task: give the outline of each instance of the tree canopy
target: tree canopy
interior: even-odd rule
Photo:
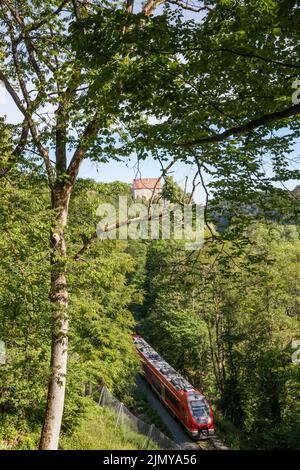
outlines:
[[[278,417],[278,432],[289,428],[289,416],[298,416],[295,397],[299,377],[286,358],[293,329],[298,328],[297,241],[298,192],[285,189],[291,180],[299,179],[299,167],[295,149],[299,139],[299,28],[300,6],[298,0],[171,0],[123,1],[89,0],[2,0],[0,6],[0,79],[22,117],[17,125],[0,118],[0,178],[1,256],[0,319],[4,340],[11,342],[9,360],[0,373],[7,373],[7,385],[0,387],[0,405],[6,416],[16,413],[20,402],[24,420],[43,421],[40,449],[57,449],[64,410],[66,423],[77,414],[82,397],[82,386],[88,378],[98,386],[104,381],[121,395],[137,370],[130,337],[135,323],[128,309],[130,304],[137,318],[147,317],[150,338],[155,342],[155,331],[166,332],[160,348],[196,383],[207,386],[222,401],[222,414],[249,433],[256,426],[270,430]],[[206,251],[183,258],[180,244],[172,240],[155,244],[95,243],[96,207],[99,202],[116,202],[118,195],[129,195],[128,186],[117,183],[107,186],[77,179],[85,158],[100,164],[125,160],[132,155],[139,161],[151,157],[159,161],[165,183],[164,195],[171,201],[192,202],[195,187],[199,184],[205,197]],[[170,178],[169,169],[178,162],[188,164],[194,173],[191,194],[183,193]],[[205,365],[207,378],[199,378],[198,361]],[[179,349],[170,354],[170,340],[175,335]],[[192,353],[181,354],[188,338]],[[260,341],[258,351],[252,351],[250,341]],[[201,351],[193,349],[193,341],[202,343]],[[271,383],[270,388],[265,399],[262,391]],[[262,407],[267,409],[265,418],[260,419]],[[167,279],[173,287],[167,292]],[[209,271],[201,268],[200,258]],[[147,263],[139,265],[139,256]],[[139,303],[145,293],[145,304]]]

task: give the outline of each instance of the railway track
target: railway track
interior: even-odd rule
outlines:
[[[169,411],[162,403],[158,396],[153,391],[149,385],[142,376],[137,376],[137,383],[140,389],[143,393],[149,404],[159,415],[166,426],[172,434],[172,437],[175,442],[188,450],[229,450],[220,439],[216,436],[204,441],[194,441],[188,436],[180,425],[179,422],[172,417]]]
[[[200,450],[229,450],[229,448],[216,436],[204,441],[198,441],[197,443]]]

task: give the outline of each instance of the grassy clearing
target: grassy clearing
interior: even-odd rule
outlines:
[[[115,429],[116,415],[114,411],[108,408],[103,408],[91,402],[88,408],[76,430],[71,435],[63,435],[60,441],[60,448],[64,450],[126,450],[139,450],[144,448],[147,441],[147,437],[132,431],[128,431],[124,432],[119,426]],[[148,442],[148,449],[158,449],[158,447],[152,442]]]

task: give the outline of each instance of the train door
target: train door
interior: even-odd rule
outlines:
[[[188,415],[187,411],[185,407],[181,405],[181,417],[184,423],[187,424],[188,422]]]
[[[180,409],[179,410],[180,414],[180,418],[185,424],[186,420],[186,413],[185,409],[183,405],[180,405]]]

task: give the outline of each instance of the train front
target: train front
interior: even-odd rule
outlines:
[[[188,408],[190,413],[191,419],[191,435],[196,439],[206,439],[214,435],[214,420],[212,411],[211,407],[209,403],[203,395],[195,390],[191,392],[188,392],[186,396]]]

